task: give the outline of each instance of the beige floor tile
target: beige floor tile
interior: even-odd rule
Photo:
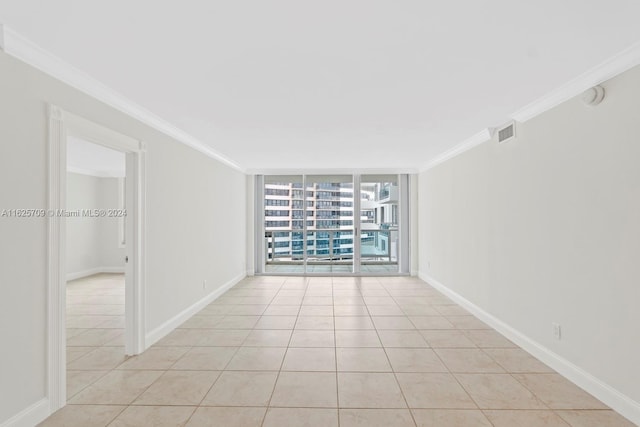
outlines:
[[[271,305],[301,305],[302,303],[303,297],[289,297],[277,296],[271,301]]]
[[[245,407],[199,407],[195,412],[187,424],[187,427],[208,427],[212,426],[229,427],[260,427],[262,422],[267,408]]]
[[[288,346],[292,334],[292,330],[253,330],[247,337],[242,346],[267,347],[284,347]]]
[[[262,316],[255,326],[255,329],[293,329],[295,325],[297,318],[296,316]]]
[[[197,345],[202,341],[203,335],[203,331],[196,329],[175,329],[157,342],[154,346],[164,347],[169,346],[193,346]]]
[[[216,330],[204,329],[202,330],[189,330],[198,332],[199,339],[196,345],[201,346],[225,346],[236,347],[241,346],[251,331],[247,329],[241,330]]]
[[[108,328],[123,329],[124,331],[125,325],[125,319],[124,315],[122,316],[110,316],[110,319],[103,322],[98,325],[97,324],[97,328]]]
[[[492,329],[486,324],[479,319],[472,315],[452,315],[454,316],[448,315],[450,316],[446,316],[447,320],[453,324],[457,329],[472,330],[488,330]]]
[[[302,306],[309,305],[324,306],[331,305],[334,303],[333,298],[332,296],[305,296],[302,302]]]
[[[140,355],[130,357],[116,369],[124,369],[133,370],[137,369],[144,370],[167,370],[177,361],[186,354],[190,347],[153,347],[148,349]]]
[[[67,341],[71,338],[72,338],[81,334],[89,330],[88,328],[69,328],[69,326],[66,330],[66,335]]]
[[[244,372],[224,371],[204,399],[201,405],[206,406],[267,406],[273,391],[276,380],[278,376],[278,372]]]
[[[525,351],[519,348],[488,348],[483,350],[508,372],[515,373],[555,373],[552,369],[529,354]]]
[[[67,399],[69,400],[79,392],[95,382],[111,371],[74,371],[68,370],[66,378],[67,380],[66,388],[67,392]]]
[[[334,306],[358,306],[365,307],[365,303],[363,298],[357,294],[345,295],[335,295],[334,293],[333,302]]]
[[[178,328],[183,329],[205,329],[214,328],[225,316],[220,315],[216,316],[208,315],[195,315],[180,325]]]
[[[457,305],[439,305],[432,307],[436,310],[442,315],[447,316],[460,316],[471,315],[467,310]]]
[[[398,306],[394,304],[395,305],[368,305],[367,307],[369,312],[371,316],[406,316],[402,309]]]
[[[67,369],[72,370],[110,370],[115,368],[127,359],[124,354],[124,349],[119,347],[99,347],[82,357],[67,365]]]
[[[551,374],[514,374],[514,377],[535,394],[535,395],[552,409],[609,409],[607,406],[580,388],[558,374],[553,373]]]
[[[42,422],[39,426],[44,427],[99,427],[106,426],[122,412],[127,407],[112,405],[67,405]]]
[[[415,328],[429,330],[429,329],[438,330],[443,330],[454,329],[455,327],[446,317],[442,316],[431,316],[426,315],[422,316],[409,316],[409,318],[415,326]]]
[[[334,320],[333,316],[299,316],[295,325],[295,329],[308,330],[334,330]]]
[[[335,373],[313,372],[281,372],[277,381],[270,404],[270,406],[277,407],[327,407],[332,408],[337,407],[336,378]]]
[[[248,329],[253,329],[256,324],[260,319],[260,316],[238,315],[227,315],[214,326],[215,329],[229,329],[233,330]]]
[[[384,347],[419,348],[425,348],[429,346],[426,341],[420,333],[420,332],[412,330],[378,330],[378,333]]]
[[[335,347],[335,342],[334,331],[323,331],[301,330],[295,330],[292,335],[290,343],[290,347]]]
[[[389,373],[338,373],[338,395],[341,408],[406,408],[407,406],[397,382],[393,374]]]
[[[470,340],[480,348],[516,348],[517,346],[509,340],[494,330],[466,330],[465,333]]]
[[[417,427],[492,427],[492,425],[480,410],[464,409],[413,409],[412,411]],[[514,425],[511,427],[524,427],[526,426]]]
[[[369,314],[367,307],[364,305],[334,305],[334,316],[368,316]]]
[[[282,371],[336,371],[336,364],[335,349],[331,348],[288,348],[282,367]]]
[[[194,412],[195,407],[183,406],[128,406],[108,427],[177,427],[184,426]]]
[[[335,316],[335,330],[371,330],[375,329],[372,321],[370,317],[366,316]]]
[[[477,409],[476,405],[467,392],[465,391],[451,374],[441,373],[399,373],[397,376],[398,381],[410,408],[449,409]]]
[[[236,353],[226,367],[227,370],[246,371],[279,371],[286,351],[286,348],[276,347],[241,347]]]
[[[214,371],[167,371],[140,396],[134,402],[135,405],[198,405],[221,373]]]
[[[337,347],[381,347],[382,345],[378,336],[378,333],[374,330],[338,330],[335,332],[336,344]]]
[[[334,316],[333,309],[333,305],[303,305],[300,310],[299,316]]]
[[[407,409],[340,409],[340,427],[347,427],[416,427],[410,411]]]
[[[511,427],[515,426],[522,427],[571,427],[565,421],[551,410],[502,410],[498,411],[494,410],[484,411],[487,418],[490,420],[494,427]]]
[[[118,337],[123,336],[124,331],[120,329],[88,329],[88,330],[67,340],[67,346],[100,346]]]
[[[414,324],[411,322],[407,316],[372,316],[372,320],[377,330],[414,330],[415,328]]]
[[[94,383],[77,394],[68,402],[71,404],[105,404],[116,405],[129,404],[133,401],[162,375],[163,371],[140,370],[134,371],[126,371],[114,370],[105,375]]]
[[[563,410],[555,412],[573,427],[633,427],[637,425],[629,421],[617,413],[611,410]]]
[[[490,357],[480,349],[435,349],[435,351],[452,373],[502,373],[506,371],[499,365]]]
[[[394,372],[430,372],[435,373],[444,372],[448,372],[447,368],[433,350],[421,348],[384,348],[388,357]]]
[[[534,395],[517,381],[510,374],[456,374],[456,377],[465,389],[472,397],[481,409],[547,409],[543,402]]]
[[[198,315],[211,315],[220,316],[228,314],[235,308],[231,305],[218,305],[214,303],[208,305],[199,312]]]
[[[338,427],[338,413],[336,409],[304,408],[269,408],[265,417],[263,427]]]
[[[441,316],[441,313],[431,306],[425,305],[420,305],[407,304],[399,306],[405,315],[410,316]]]
[[[269,305],[262,315],[269,316],[297,316],[301,310],[299,305],[293,305],[289,306],[285,305]]]
[[[392,370],[384,350],[381,348],[336,348],[337,366],[338,371],[347,372],[391,372]]]
[[[66,350],[67,364],[68,364],[76,360],[92,351],[96,349],[96,347],[92,347],[86,346],[88,347],[67,347]]]
[[[476,346],[463,332],[456,330],[420,330],[420,332],[431,348],[476,348]]]
[[[365,302],[367,306],[381,306],[386,305],[393,306],[397,306],[397,305],[393,297],[387,296],[370,296],[368,295],[363,297]]]
[[[228,311],[227,315],[255,315],[259,316],[263,314],[267,308],[267,304],[252,304],[250,305],[237,305]]]
[[[194,347],[184,354],[178,361],[171,365],[171,370],[209,370],[218,371],[224,369],[235,354],[238,349],[237,347]]]

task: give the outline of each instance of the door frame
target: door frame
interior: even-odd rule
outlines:
[[[145,244],[146,240],[146,148],[144,142],[122,134],[76,115],[52,104],[47,104],[48,124],[48,185],[47,218],[48,237],[47,250],[47,323],[47,394],[50,412],[54,412],[66,405],[66,219],[56,214],[66,210],[67,136],[72,135],[103,146],[124,152],[127,158],[127,191],[132,194],[133,205],[127,207],[127,228],[132,240],[127,242],[127,255],[129,259],[127,282],[125,286],[125,354],[130,355],[138,354],[145,350],[145,302],[144,293],[146,282]]]

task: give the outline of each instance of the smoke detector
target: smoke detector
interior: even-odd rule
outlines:
[[[582,96],[582,100],[586,105],[595,106],[601,103],[605,96],[605,91],[602,86],[598,85],[591,88],[584,92]]]

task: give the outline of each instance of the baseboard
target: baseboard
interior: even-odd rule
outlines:
[[[598,399],[634,423],[640,425],[640,404],[574,364],[500,320],[430,276],[419,271],[420,278],[470,312],[487,324],[560,374]]]
[[[41,399],[41,400],[26,408],[22,411],[0,424],[0,427],[32,427],[38,424],[48,417],[50,414],[49,400],[46,398]]]
[[[78,279],[102,273],[125,273],[125,267],[97,267],[95,268],[71,273],[67,273],[66,280],[69,281]]]
[[[175,329],[178,326],[209,304],[215,300],[247,276],[245,271],[227,282],[214,291],[181,312],[158,327],[146,334],[145,339],[145,344],[147,348],[155,343]]]

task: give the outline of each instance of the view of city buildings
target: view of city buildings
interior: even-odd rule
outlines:
[[[277,182],[273,179],[265,179],[264,192],[265,247],[267,271],[276,272],[300,272],[305,265],[305,249],[307,272],[352,272],[355,250],[354,239],[360,238],[360,250],[361,266],[372,271],[397,271],[398,237],[398,188],[396,175],[391,175],[387,182],[362,182],[358,191],[354,191],[353,181],[343,177],[331,177],[307,183],[303,186],[302,179],[291,179],[299,182]],[[360,215],[355,212],[355,197],[360,197]],[[356,229],[360,230],[356,238]]]

